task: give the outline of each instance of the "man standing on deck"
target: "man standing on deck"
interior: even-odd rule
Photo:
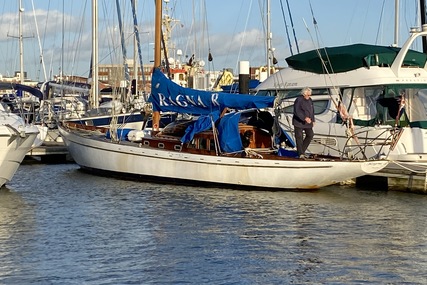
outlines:
[[[298,157],[304,159],[305,157],[305,153],[314,135],[313,126],[315,121],[314,114],[314,107],[313,102],[311,98],[312,91],[309,87],[302,88],[301,95],[295,100],[294,104],[293,117],[292,122],[294,126],[294,130],[297,149]]]

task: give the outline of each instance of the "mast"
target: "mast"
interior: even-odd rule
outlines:
[[[99,90],[98,81],[99,83],[98,74],[99,68],[98,63],[99,59],[98,58],[98,0],[92,0],[92,76],[91,97],[90,104],[91,108],[99,108],[99,100],[98,96],[99,94]]]
[[[155,29],[154,52],[154,64],[153,68],[159,68],[161,64],[161,44],[162,22],[162,0],[155,0]],[[154,111],[152,117],[153,131],[158,131],[159,129],[160,117],[160,112],[156,111]]]
[[[421,23],[421,27],[426,24],[426,11],[425,0],[420,0],[420,9]],[[426,37],[422,37],[422,41],[423,53],[427,53],[427,39]]]
[[[23,84],[24,82],[24,67],[23,48],[23,41],[22,22],[22,14],[24,11],[23,7],[22,6],[22,1],[20,0],[19,3],[19,43],[20,61],[20,83]]]
[[[19,14],[18,12],[19,17],[18,30],[19,35],[17,36],[12,36],[8,34],[6,35],[9,37],[17,38],[19,42],[19,46],[20,64],[20,72],[19,70],[20,76],[20,84],[23,84],[25,79],[24,74],[24,50],[23,41],[24,39],[22,27],[22,15],[24,11],[24,9],[22,6],[22,0],[19,0]]]
[[[270,13],[271,15],[270,6],[270,0],[267,0],[267,77],[271,76],[270,75],[270,72],[272,55],[271,38],[272,38],[271,29],[271,24]]]
[[[398,35],[399,17],[399,0],[395,0],[395,25],[394,38],[394,42],[392,46],[397,47],[398,45]]]
[[[155,29],[154,50],[154,67],[160,67],[161,63],[161,44],[162,24],[162,0],[155,0],[155,6],[156,4],[155,11]]]

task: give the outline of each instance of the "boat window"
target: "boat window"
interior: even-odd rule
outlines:
[[[207,139],[205,138],[200,138],[199,143],[199,149],[207,149],[208,143],[207,144]]]
[[[278,93],[281,97],[283,99],[287,98],[285,99],[295,98],[301,95],[301,93],[302,89],[294,89],[292,90],[282,90],[278,91]],[[312,90],[312,98],[315,96],[324,95],[328,95],[329,93],[329,89],[325,88],[315,89],[314,87]]]
[[[314,114],[317,115],[324,113],[328,108],[329,104],[329,100],[313,100],[314,108]]]
[[[409,122],[416,122],[427,121],[427,89],[416,89],[414,88],[412,89],[409,88],[404,90],[405,103],[404,107],[404,111],[408,118]]]
[[[197,147],[198,140],[197,139],[193,139],[188,143],[187,148],[189,148],[196,149]]]
[[[328,108],[329,106],[329,100],[313,100],[314,110],[314,114],[317,115],[324,113]],[[283,113],[293,114],[293,108],[294,104],[287,106],[284,108],[282,110]]]
[[[393,125],[405,126],[413,122],[427,122],[427,89],[422,88],[426,86],[390,85],[385,88],[384,95],[382,93],[378,99],[378,104],[383,109],[381,113],[379,108],[379,112],[382,123]]]
[[[210,143],[209,150],[215,150],[215,141],[214,140],[210,140]]]
[[[281,100],[295,98],[301,95],[301,90],[303,90],[299,88],[297,89],[277,90],[278,91],[270,90],[261,90],[256,93],[256,96],[278,96]],[[312,96],[321,95],[328,95],[329,93],[327,88],[322,88],[320,89],[312,89]]]
[[[364,121],[375,120],[379,116],[377,107],[378,107],[377,101],[380,96],[384,93],[384,87],[380,86],[375,87],[371,87],[347,88],[342,90],[343,102],[347,109],[349,115],[354,119]]]
[[[256,94],[256,96],[276,96],[276,91],[272,90],[259,90]]]
[[[301,90],[299,89],[297,90],[282,90],[278,91],[278,96],[283,99],[295,98],[301,95]]]

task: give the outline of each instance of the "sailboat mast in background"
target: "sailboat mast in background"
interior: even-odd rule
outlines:
[[[271,68],[272,52],[271,41],[272,37],[271,30],[271,21],[270,17],[271,13],[270,8],[270,0],[267,0],[267,76],[268,78],[271,74]]]
[[[22,1],[20,0],[19,3],[19,43],[20,61],[20,83],[23,84],[24,82],[24,67],[23,65],[24,61],[23,56],[23,41],[22,22],[22,14],[24,11],[23,7],[22,6]]]

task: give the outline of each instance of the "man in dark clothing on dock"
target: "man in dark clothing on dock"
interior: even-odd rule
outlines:
[[[297,149],[298,157],[305,158],[305,153],[314,135],[313,126],[315,121],[314,114],[314,107],[313,102],[311,98],[312,90],[307,87],[301,90],[301,95],[295,100],[294,105],[293,117],[292,122],[294,126],[294,130]]]

